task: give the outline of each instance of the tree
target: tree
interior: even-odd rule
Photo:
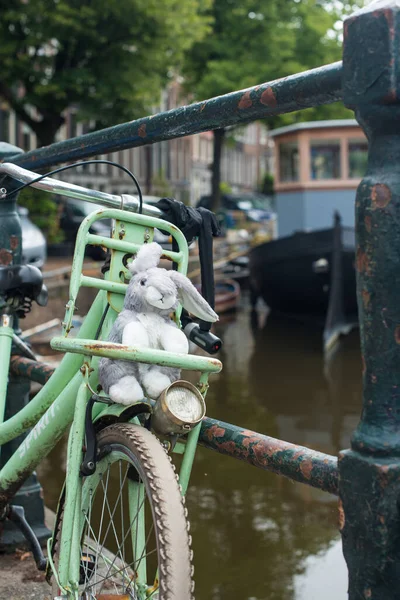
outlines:
[[[217,96],[338,60],[341,54],[340,33],[335,27],[338,17],[339,3],[335,3],[335,10],[331,9],[332,3],[315,0],[243,0],[239,3],[235,0],[215,0],[209,12],[213,22],[213,34],[194,44],[186,57],[185,70],[186,86],[196,100]],[[214,150],[212,170],[212,184],[213,210],[218,208],[220,193],[220,163],[225,134],[225,128],[214,130]],[[346,109],[337,105],[333,107],[322,107],[320,114],[326,118],[346,115]],[[299,114],[273,117],[267,121],[271,127],[299,120]],[[301,114],[303,119],[318,118],[318,111],[312,110]]]
[[[199,0],[68,0],[0,0],[0,96],[32,130],[37,135],[39,146],[52,143],[58,130],[64,122],[64,111],[71,106],[76,107],[78,120],[95,120],[98,128],[144,116],[158,101],[160,92],[165,85],[171,72],[180,68],[184,53],[207,33],[209,17],[203,12],[210,7],[209,0],[201,3]]]

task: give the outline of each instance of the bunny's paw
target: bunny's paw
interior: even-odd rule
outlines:
[[[166,388],[170,385],[171,382],[169,378],[164,374],[154,370],[150,370],[143,376],[142,382],[144,386],[149,397],[153,399],[157,399],[164,390]]]
[[[143,390],[137,380],[134,376],[126,376],[122,378],[117,383],[110,387],[109,391],[109,395],[112,400],[117,403],[125,405],[129,405],[141,400],[144,396]]]

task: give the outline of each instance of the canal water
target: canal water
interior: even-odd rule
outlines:
[[[346,600],[347,574],[341,552],[338,525],[337,500],[330,495],[199,447],[187,499],[195,557],[196,600]],[[222,373],[212,378],[206,406],[209,416],[334,455],[349,444],[350,436],[358,421],[361,402],[361,367],[358,333],[354,332],[344,339],[333,356],[325,362],[321,350],[321,332],[300,324],[270,317],[261,308],[256,316],[252,315],[245,297],[242,307],[236,314],[221,320],[216,330],[225,343],[219,357],[225,365]],[[55,509],[64,473],[66,446],[64,442],[46,460],[39,471],[47,505]]]

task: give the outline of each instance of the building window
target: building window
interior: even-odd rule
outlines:
[[[280,182],[286,182],[299,181],[299,155],[298,142],[294,141],[292,142],[284,142],[279,145],[279,176]]]
[[[358,139],[350,139],[348,149],[349,171],[349,177],[358,179],[364,177],[367,168],[368,156],[368,144],[366,140]]]
[[[310,141],[311,163],[311,179],[314,180],[335,179],[339,179],[341,175],[340,170],[340,140],[330,140],[316,139]]]

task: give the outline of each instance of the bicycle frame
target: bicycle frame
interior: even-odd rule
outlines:
[[[80,505],[82,489],[80,471],[87,402],[98,383],[96,366],[100,356],[122,358],[140,362],[202,371],[199,386],[204,397],[208,387],[208,373],[221,371],[221,362],[213,358],[175,354],[157,350],[141,349],[103,342],[96,342],[95,335],[107,302],[112,306],[104,324],[107,334],[118,311],[122,306],[123,297],[127,284],[82,275],[85,243],[97,243],[117,251],[137,250],[140,244],[111,238],[103,238],[89,233],[90,226],[96,218],[116,218],[116,225],[123,219],[128,230],[130,224],[139,223],[150,228],[160,227],[159,219],[110,209],[92,212],[83,222],[78,233],[70,285],[70,299],[66,306],[66,317],[63,324],[65,337],[69,332],[77,294],[80,286],[95,287],[100,290],[76,338],[70,339],[64,337],[52,339],[52,347],[66,352],[58,368],[32,401],[15,416],[4,423],[4,406],[13,331],[9,323],[3,322],[0,328],[0,351],[2,359],[0,366],[0,446],[34,426],[13,455],[0,471],[0,508],[9,503],[15,493],[29,475],[58,442],[70,425],[66,481],[65,518],[62,533],[58,571],[60,588],[76,595],[79,578],[79,562],[76,558],[79,554],[82,517],[77,519],[77,509]],[[186,444],[178,443],[176,451],[184,454],[179,477],[183,494],[187,489],[201,425],[199,424],[188,434]],[[123,419],[129,422],[138,422],[136,417],[129,416],[130,406],[95,404],[93,410],[93,419]],[[166,222],[162,222],[163,229],[171,233],[180,243],[180,252],[164,252],[168,256],[177,261],[179,270],[187,271],[187,245],[180,230]],[[143,407],[142,412],[152,412],[150,403]]]

